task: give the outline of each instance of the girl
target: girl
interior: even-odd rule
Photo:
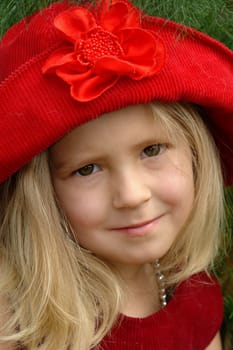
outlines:
[[[113,0],[81,5],[66,1],[58,2],[13,26],[1,41],[0,134],[0,175],[1,309],[0,349],[87,350],[91,349],[118,350],[140,349],[221,350],[219,333],[222,317],[222,299],[218,282],[209,273],[219,249],[223,220],[223,173],[225,184],[232,184],[233,77],[232,68],[232,51],[203,34],[164,19],[147,16],[126,0]]]

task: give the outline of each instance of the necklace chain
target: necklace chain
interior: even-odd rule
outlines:
[[[159,294],[159,296],[161,308],[165,307],[167,304],[167,297],[164,280],[165,278],[163,273],[161,272],[160,267],[160,262],[158,258],[155,262],[155,271],[157,279]]]

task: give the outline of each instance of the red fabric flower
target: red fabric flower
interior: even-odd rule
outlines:
[[[165,55],[165,51],[164,46],[160,39],[153,33],[142,28],[140,21],[140,11],[126,0],[113,0],[109,6],[109,0],[104,0],[96,5],[97,11],[90,11],[86,8],[81,6],[73,7],[59,14],[54,20],[54,24],[57,29],[64,33],[67,41],[64,46],[56,51],[48,58],[43,67],[43,73],[54,73],[66,82],[71,85],[71,94],[73,98],[79,101],[89,101],[96,98],[115,84],[121,76],[126,76],[134,80],[139,80],[153,75],[160,71],[164,63]]]

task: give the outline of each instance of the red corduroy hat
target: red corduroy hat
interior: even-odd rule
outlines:
[[[154,100],[170,102],[175,101],[189,102],[202,106],[205,118],[216,140],[223,161],[223,170],[227,184],[233,184],[233,52],[215,40],[201,33],[165,19],[145,15],[126,0],[104,0],[92,6],[78,6],[74,3],[58,2],[13,26],[5,35],[0,44],[0,182],[2,182],[28,162],[35,156],[50,146],[73,128],[105,113],[119,109],[132,104],[147,103]]]

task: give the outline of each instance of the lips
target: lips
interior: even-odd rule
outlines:
[[[141,222],[127,226],[125,226],[114,228],[111,230],[130,236],[143,236],[151,233],[154,232],[155,227],[157,224],[162,215],[160,215],[160,216],[148,221]]]
[[[151,219],[153,220],[150,220],[134,224],[128,226],[116,228],[119,229],[126,229],[135,228],[142,227],[154,221],[156,219]]]

